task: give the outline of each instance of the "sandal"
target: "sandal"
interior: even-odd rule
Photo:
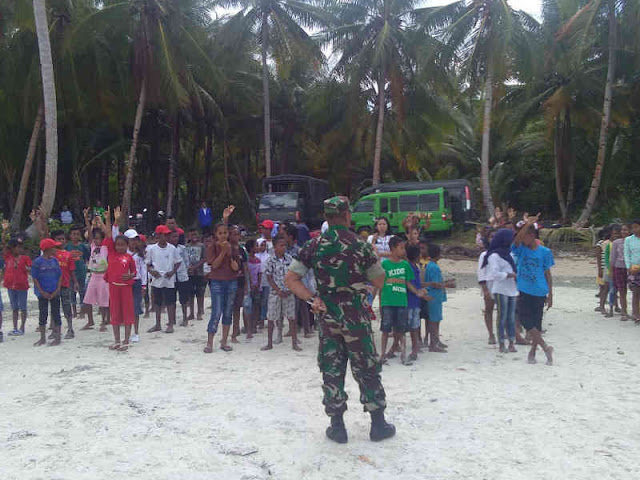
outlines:
[[[229,352],[233,350],[232,347],[231,347],[227,345],[223,345],[225,346],[221,346],[220,349],[226,352]]]
[[[125,343],[116,350],[123,352],[124,352],[128,351],[129,345],[128,343]]]
[[[204,349],[204,353],[209,354],[213,353],[213,348],[208,346],[207,345]]]
[[[108,349],[113,351],[118,350],[121,348],[121,344],[120,343],[116,343],[112,345],[107,348],[110,348]]]
[[[152,333],[162,331],[162,327],[157,325],[154,326],[147,330],[147,333]]]

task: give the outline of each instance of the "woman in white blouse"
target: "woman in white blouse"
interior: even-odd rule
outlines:
[[[375,233],[369,236],[367,240],[373,247],[378,256],[382,258],[390,256],[389,240],[391,239],[390,230],[390,225],[387,219],[383,217],[377,219],[375,226]]]

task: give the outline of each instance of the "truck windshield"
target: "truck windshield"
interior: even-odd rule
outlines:
[[[298,206],[298,192],[291,192],[289,193],[279,193],[263,194],[260,199],[258,210],[281,209],[296,209]]]

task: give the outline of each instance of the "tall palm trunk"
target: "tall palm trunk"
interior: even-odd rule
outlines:
[[[378,116],[376,132],[373,166],[373,185],[379,185],[381,178],[381,162],[382,140],[384,124],[385,103],[385,93],[384,89],[385,85],[384,73],[380,73],[378,80]]]
[[[131,145],[127,165],[127,170],[122,200],[121,228],[125,227],[124,223],[130,214],[134,172],[135,168],[137,148],[142,119],[144,112],[146,101],[146,75],[142,81],[136,113]]]
[[[177,171],[177,165],[179,161],[180,147],[180,118],[179,114],[176,114],[173,122],[172,143],[172,151],[169,157],[168,180],[168,186],[166,212],[169,217],[174,214],[173,209]]]
[[[564,125],[564,120],[558,115],[555,122],[554,145],[555,175],[556,193],[561,215],[561,223],[566,223],[568,216],[568,206],[564,191],[565,169],[565,160],[566,158],[564,154],[566,146],[563,142],[565,138]]]
[[[603,113],[601,121],[598,150],[596,164],[588,197],[584,208],[576,224],[579,227],[584,227],[587,223],[590,217],[598,195],[606,154],[607,141],[611,118],[612,96],[612,91],[615,74],[616,32],[615,0],[609,0],[609,10],[608,14],[609,32],[608,36],[609,46],[608,70],[604,96]]]
[[[56,196],[57,178],[58,148],[57,127],[57,114],[55,81],[45,0],[33,0],[34,14],[40,59],[43,94],[44,102],[46,157],[45,176],[41,207],[42,213],[47,219],[51,213]]]
[[[44,115],[44,107],[42,102],[38,110],[34,124],[25,162],[22,175],[18,194],[12,216],[11,225],[13,229],[19,229],[25,202],[26,194],[28,187],[34,160],[36,153],[42,127]]]
[[[268,12],[263,12],[262,17],[262,63],[263,97],[264,121],[264,138],[265,158],[266,176],[271,177],[271,137],[270,114],[269,72],[268,71],[267,56],[269,36]]]
[[[489,168],[490,158],[491,125],[493,92],[493,68],[492,59],[489,58],[487,64],[487,75],[485,89],[485,98],[483,122],[482,147],[481,152],[481,179],[483,198],[488,218],[492,216],[494,212],[494,206],[491,193]]]

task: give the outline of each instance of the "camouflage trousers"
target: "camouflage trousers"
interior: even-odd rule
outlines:
[[[318,361],[319,368],[323,375],[323,385],[325,413],[329,416],[334,416],[342,414],[347,410],[347,402],[348,396],[344,389],[347,361],[350,361],[352,374],[359,386],[360,392],[360,400],[364,407],[365,413],[386,408],[385,393],[380,377],[381,367],[374,346],[370,325],[366,323],[361,323],[341,325],[330,320],[326,322],[323,318],[320,322]]]

